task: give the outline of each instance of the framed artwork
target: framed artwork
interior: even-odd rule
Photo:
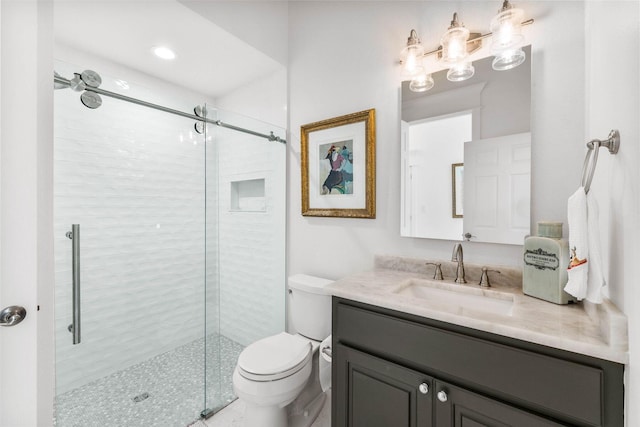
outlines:
[[[368,110],[305,125],[301,127],[301,157],[302,215],[307,216],[363,218],[375,218],[375,109]]]
[[[456,163],[452,165],[452,218],[463,218],[463,195],[464,173],[464,168],[463,163]]]

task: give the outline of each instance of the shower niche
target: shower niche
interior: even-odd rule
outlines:
[[[240,212],[266,212],[265,183],[265,178],[255,178],[253,179],[249,179],[235,180],[231,181],[230,195],[231,199],[230,202],[231,211]]]

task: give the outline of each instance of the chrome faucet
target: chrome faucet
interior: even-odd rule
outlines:
[[[463,249],[461,243],[456,243],[454,247],[451,261],[457,262],[457,265],[455,283],[468,283],[465,279],[465,274],[463,260]]]

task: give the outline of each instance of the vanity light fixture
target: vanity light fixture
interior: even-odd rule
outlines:
[[[468,60],[468,56],[482,47],[482,41],[487,38],[492,37],[491,50],[495,57],[492,64],[494,70],[508,70],[516,67],[525,61],[526,56],[521,46],[524,39],[520,27],[534,23],[533,18],[522,22],[523,11],[512,6],[508,0],[504,0],[501,8],[490,24],[491,32],[484,34],[470,32],[458,19],[458,14],[454,12],[451,24],[441,39],[441,46],[426,53],[416,31],[412,29],[406,45],[401,54],[402,74],[403,80],[410,80],[409,89],[415,92],[421,92],[433,88],[433,77],[424,69],[423,60],[426,56],[435,54],[441,62],[448,67],[447,79],[454,82],[466,80],[473,76],[475,70],[472,62]]]

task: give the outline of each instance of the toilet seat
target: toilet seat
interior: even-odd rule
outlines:
[[[312,345],[310,341],[299,336],[282,332],[282,333],[262,339],[251,344],[242,351],[238,359],[238,371],[242,377],[255,381],[275,381],[292,375],[304,367],[312,359]]]

